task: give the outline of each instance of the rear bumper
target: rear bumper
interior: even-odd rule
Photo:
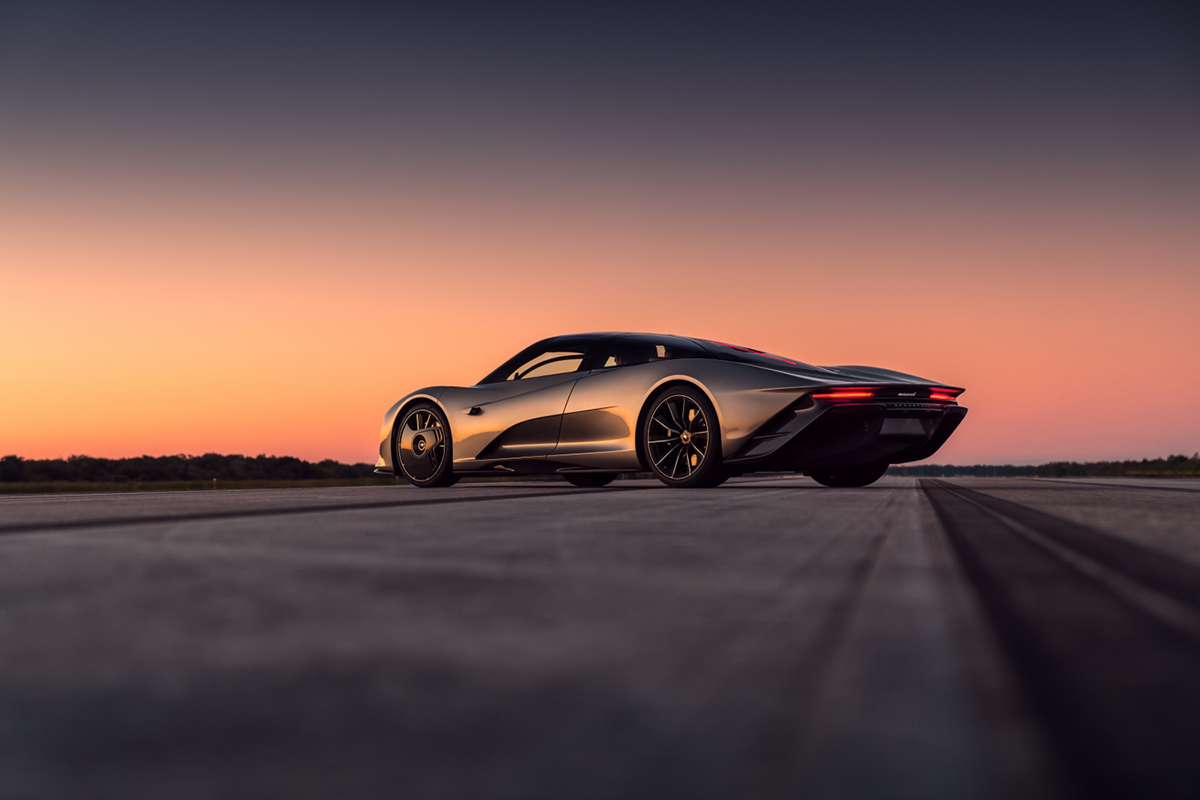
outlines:
[[[933,455],[957,428],[968,411],[965,407],[915,402],[884,401],[847,404],[823,405],[797,411],[794,420],[785,419],[771,429],[765,430],[757,437],[759,444],[728,460],[732,466],[745,465],[753,470],[774,471],[833,471],[877,462],[902,463],[924,459]]]
[[[925,459],[933,455],[947,440],[966,416],[968,409],[960,406],[952,406],[945,410],[927,439],[919,445],[902,453],[897,457],[889,459],[890,463],[903,463]]]

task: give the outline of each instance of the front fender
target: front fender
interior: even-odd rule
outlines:
[[[396,468],[392,461],[391,438],[396,419],[402,410],[411,403],[421,400],[429,401],[439,406],[445,415],[446,411],[439,402],[440,395],[449,387],[441,386],[439,387],[428,387],[411,393],[403,397],[389,408],[384,416],[380,431],[379,458],[375,466],[377,472],[385,470],[394,473]]]

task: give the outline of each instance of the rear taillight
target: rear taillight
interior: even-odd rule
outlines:
[[[936,402],[955,403],[958,395],[962,394],[964,390],[958,388],[937,386],[929,388],[929,399]]]
[[[849,400],[870,398],[874,397],[874,393],[870,391],[841,391],[821,394],[813,394],[812,397],[817,399],[834,400]]]

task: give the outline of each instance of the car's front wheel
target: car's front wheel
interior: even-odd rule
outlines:
[[[410,407],[395,425],[393,436],[393,463],[401,474],[412,484],[419,487],[443,487],[452,485],[460,479],[451,468],[452,442],[449,433],[449,425],[440,409],[432,403],[424,402]]]
[[[888,467],[887,463],[881,464],[870,464],[850,469],[833,472],[809,472],[809,476],[822,485],[838,488],[863,487],[873,483],[884,475]]]
[[[671,386],[661,391],[650,400],[642,432],[645,460],[656,476],[668,487],[689,488],[716,487],[728,478],[720,450],[720,428],[715,410],[706,395],[698,389],[690,386]]]

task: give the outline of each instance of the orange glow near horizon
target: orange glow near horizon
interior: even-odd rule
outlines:
[[[11,158],[0,162],[0,376],[0,453],[34,458],[221,452],[374,462],[381,414],[401,395],[426,385],[473,383],[518,349],[543,336],[589,330],[658,331],[729,341],[813,363],[880,365],[964,388],[969,415],[934,463],[1007,463],[1152,457],[1200,449],[1200,335],[1194,322],[1200,289],[1200,228],[1194,225],[1194,197],[1174,205],[1139,200],[1134,179],[1127,205],[1094,199],[1085,186],[1060,194],[1038,184],[964,189],[971,181],[930,178],[869,181],[853,174],[814,174],[810,185],[709,174],[704,179],[601,164],[569,174],[470,174],[452,167],[366,178],[322,175],[289,182],[260,170],[181,168],[102,174]]]

